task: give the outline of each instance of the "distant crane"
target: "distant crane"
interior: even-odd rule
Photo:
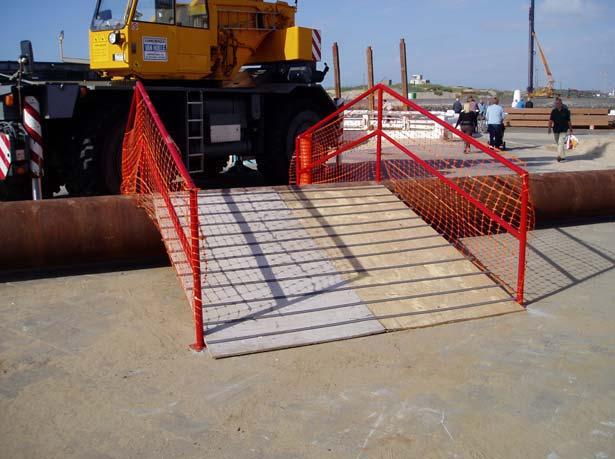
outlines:
[[[547,78],[547,84],[545,88],[540,88],[533,91],[531,95],[538,97],[546,97],[551,98],[555,96],[554,89],[555,81],[551,70],[546,57],[535,32],[534,31],[533,35],[539,52],[540,58],[544,67]]]
[[[529,14],[529,51],[528,74],[528,85],[527,90],[528,96],[543,97],[547,97],[551,98],[555,96],[554,89],[555,81],[546,57],[535,32],[535,0],[531,0]],[[534,88],[534,67],[535,45],[537,45],[540,57],[544,67],[548,82],[546,87],[537,89]]]

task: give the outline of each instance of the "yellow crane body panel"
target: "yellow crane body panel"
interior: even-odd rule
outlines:
[[[128,1],[124,21],[115,20],[119,28],[108,28],[106,12],[98,12],[94,20],[103,23],[101,27],[92,27],[90,34],[90,52],[91,68],[114,78],[129,78],[189,80],[210,79],[225,81],[232,80],[244,65],[291,61],[309,61],[318,60],[313,52],[314,33],[313,29],[295,26],[295,8],[282,1],[272,3],[259,0],[168,0],[170,6],[166,9],[140,10],[139,1]]]
[[[309,28],[295,26],[282,30],[274,31],[269,34],[249,61],[251,64],[286,61],[308,61],[313,59],[313,36],[314,30]]]

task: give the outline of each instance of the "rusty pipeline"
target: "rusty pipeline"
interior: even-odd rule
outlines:
[[[63,267],[76,267],[104,263],[134,264],[168,260],[159,232],[143,210],[137,207],[133,198],[119,196],[0,203],[0,273],[32,269]],[[538,225],[544,226],[553,221],[569,218],[615,216],[615,169],[602,171],[534,174],[530,176],[530,194]],[[439,186],[437,181],[433,179],[433,186]],[[449,199],[454,199],[453,193]]]
[[[85,266],[100,263],[148,262],[166,259],[166,253],[157,229],[143,210],[138,208],[132,198],[120,196],[101,197],[0,203],[0,272],[12,272],[27,269]]]
[[[543,225],[555,220],[570,218],[615,216],[615,170],[600,170],[579,172],[530,174],[530,191],[532,202],[535,208],[537,223]]]
[[[546,226],[558,220],[575,219],[586,217],[615,217],[615,170],[534,174],[529,177],[530,202],[529,227]],[[435,178],[392,180],[386,183],[389,189],[432,224],[437,231],[445,233],[446,225],[453,220],[459,218],[460,198],[450,187]],[[474,196],[506,221],[514,220],[510,212],[515,210],[499,199],[497,194],[493,195],[488,191],[496,187],[504,190],[509,187],[512,194],[520,185],[520,177],[515,175],[480,177],[484,184],[492,184],[479,190],[480,195]],[[462,225],[465,231],[457,237],[470,237],[479,236],[493,230],[480,212],[464,212],[467,225]],[[422,210],[423,201],[420,195],[426,192],[438,196],[441,205]],[[471,189],[474,178],[458,177],[450,180],[463,189]]]

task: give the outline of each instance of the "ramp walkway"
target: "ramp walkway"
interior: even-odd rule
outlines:
[[[315,186],[299,189],[291,187],[202,191],[198,196],[202,235],[207,235],[202,247],[203,309],[206,342],[211,355],[216,358],[333,341],[404,329],[430,326],[521,311],[521,307],[499,286],[382,185],[366,184],[357,186]],[[192,276],[162,200],[156,208],[159,225],[188,299],[192,299]],[[176,198],[179,218],[188,221],[187,207]]]
[[[137,82],[123,148],[123,193],[135,195],[157,225],[194,314],[196,340],[193,349],[202,351],[206,344],[211,354],[218,358],[365,336],[395,330],[428,326],[522,311],[527,231],[532,221],[528,205],[527,172],[405,99],[421,115],[442,128],[446,135],[434,138],[433,129],[413,131],[408,137],[392,136],[383,128],[383,95],[400,96],[380,84],[352,103],[378,93],[378,119],[372,132],[360,138],[344,129],[344,107],[298,137],[291,180],[296,186],[208,191],[197,190],[187,172],[181,155],[158,116],[142,84]],[[455,136],[482,149],[475,157],[450,158],[441,144]],[[481,260],[483,250],[499,261],[491,272]],[[389,142],[401,156],[385,158],[382,142]]]

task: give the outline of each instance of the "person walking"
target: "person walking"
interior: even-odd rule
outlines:
[[[479,103],[478,104],[478,115],[484,117],[486,112],[487,105],[484,99],[480,99]]]
[[[487,132],[487,125],[485,115],[486,115],[487,103],[485,99],[480,99],[478,105],[477,128],[477,133],[483,133]]]
[[[486,119],[488,127],[488,131],[490,136],[489,145],[495,148],[499,148],[502,147],[504,130],[504,110],[499,104],[499,99],[495,96],[486,111]]]
[[[462,112],[463,107],[460,101],[460,99],[461,98],[457,97],[453,105],[453,109],[456,114],[458,114]]]
[[[476,101],[473,96],[469,96],[467,100],[467,104],[468,102],[470,106],[470,111],[476,112],[477,116],[479,111],[478,104]],[[479,124],[475,123],[473,133],[478,133],[477,129],[478,125]]]
[[[471,109],[471,103],[466,103],[463,108],[463,110],[460,114],[459,118],[456,124],[455,128],[461,127],[461,131],[465,134],[471,137],[475,130],[477,125],[477,112]],[[466,154],[470,152],[470,144],[465,138],[465,144],[464,153]]]
[[[470,96],[468,100],[468,101],[470,104],[470,109],[473,111],[478,112],[478,105],[473,96]]]
[[[557,97],[555,103],[555,107],[552,111],[550,116],[548,133],[553,132],[555,142],[557,146],[558,155],[557,160],[559,162],[565,161],[565,148],[567,133],[572,134],[573,130],[571,120],[571,115],[569,110],[563,103],[560,97]]]

